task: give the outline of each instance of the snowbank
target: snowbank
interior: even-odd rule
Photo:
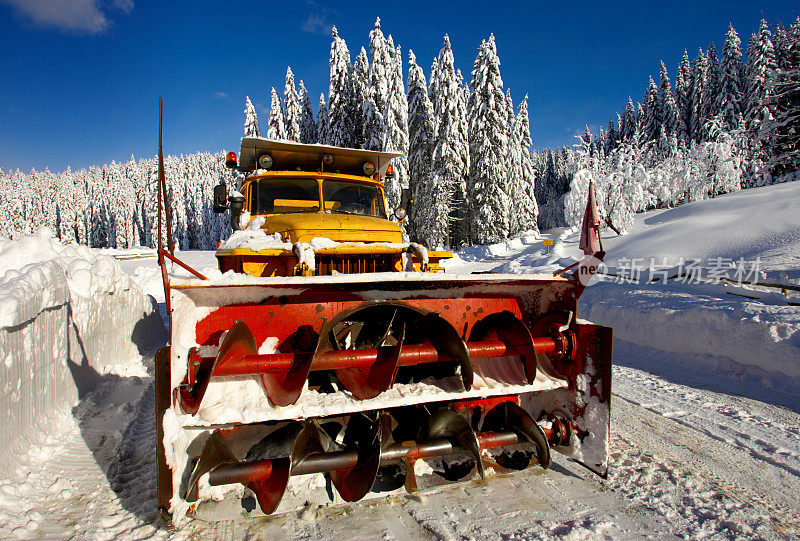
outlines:
[[[670,287],[660,284],[630,286],[605,283],[588,287],[580,301],[589,310],[581,315],[597,323],[613,327],[615,338],[669,352],[692,354],[707,354],[726,357],[746,367],[756,367],[775,374],[777,379],[792,379],[800,390],[800,306],[766,304],[735,297],[725,298],[699,293],[695,287]]]
[[[607,253],[605,263],[616,266],[621,258],[630,259],[639,258],[648,263],[653,256],[659,264],[666,258],[666,264],[677,265],[680,258],[706,260],[717,257],[751,260],[762,259],[762,268],[792,270],[800,268],[800,230],[797,213],[797,203],[800,199],[800,183],[794,182],[741,191],[671,209],[649,211],[638,215],[629,235],[605,238],[603,242]]]
[[[123,271],[114,259],[83,246],[60,244],[48,228],[40,228],[37,234],[22,237],[13,241],[0,239],[0,389],[0,424],[9,436],[0,440],[0,468],[9,467],[10,458],[24,449],[37,435],[49,417],[73,405],[78,398],[93,388],[105,373],[126,371],[126,364],[165,340],[166,332],[154,302]]]
[[[693,284],[672,282],[651,284],[600,284],[587,289],[580,302],[589,309],[581,314],[598,323],[613,327],[615,337],[632,343],[675,353],[709,355],[727,358],[744,367],[754,367],[772,374],[775,381],[789,381],[800,390],[800,307],[789,304],[798,300],[796,296],[745,289],[726,287],[722,284]],[[604,240],[607,251],[606,263],[612,266],[646,267],[651,264],[668,266],[696,258],[709,273],[716,258],[724,258],[735,263],[741,259],[749,270],[758,269],[773,281],[789,284],[800,277],[800,230],[798,226],[796,204],[800,197],[800,183],[789,183],[737,192],[667,210],[652,211],[638,215],[631,234]]]

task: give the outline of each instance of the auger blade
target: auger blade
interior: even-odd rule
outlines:
[[[517,355],[521,358],[524,374],[518,371],[518,367],[510,367],[504,372],[513,372],[508,375],[509,382],[532,383],[536,377],[536,353],[531,333],[525,324],[512,313],[508,311],[503,311],[488,316],[479,322],[473,327],[470,337],[470,341],[481,341],[494,336],[506,345],[510,354]],[[480,364],[488,362],[481,360],[476,367],[480,372]]]
[[[255,494],[261,508],[265,514],[270,514],[277,508],[284,494],[292,472],[301,465],[308,456],[323,452],[318,429],[313,423],[305,422],[302,428],[293,443],[290,457],[271,459],[272,473],[265,479],[255,480],[246,484]]]
[[[190,388],[181,386],[179,394],[181,408],[184,412],[194,415],[199,411],[201,403],[210,381],[218,367],[240,359],[247,355],[258,353],[253,335],[250,328],[239,318],[227,332],[212,365],[199,364],[195,378],[195,384]]]
[[[476,435],[467,419],[463,416],[447,408],[441,408],[434,412],[428,420],[424,438],[430,440],[443,438],[448,440],[470,452],[475,460],[478,471],[481,479],[485,478],[485,473],[481,457],[480,446]],[[454,478],[446,477],[450,480],[457,480],[468,475],[472,468],[465,470],[461,468],[452,468],[447,471],[452,472]]]
[[[187,482],[187,488],[186,501],[191,502],[197,501],[199,488],[198,487],[199,480],[202,476],[221,464],[234,464],[238,462],[230,450],[224,437],[219,429],[215,429],[207,441],[197,462]]]
[[[294,360],[290,368],[282,373],[261,374],[261,379],[271,403],[277,406],[287,406],[295,403],[306,385],[315,354],[305,353],[295,355]],[[295,333],[295,341],[298,345],[298,351],[313,351],[319,342],[317,334],[307,326],[302,326]]]
[[[400,354],[405,340],[406,328],[405,322],[400,322],[400,332],[396,337],[397,343],[392,346],[383,346],[378,348],[377,360],[367,368],[348,368],[336,370],[336,375],[347,390],[351,392],[355,398],[361,400],[373,398],[392,386],[396,378]]]
[[[348,502],[353,502],[361,499],[371,490],[376,480],[380,464],[381,446],[381,421],[373,420],[362,414],[354,414],[349,419],[346,425],[342,445],[329,438],[326,446],[328,452],[337,451],[345,449],[356,450],[358,457],[357,463],[352,467],[333,470],[328,473],[330,480],[342,498]]]
[[[532,443],[536,449],[536,457],[538,462],[544,469],[551,466],[550,448],[545,433],[528,412],[515,403],[509,401],[498,405],[488,412],[484,420],[482,430],[511,430],[519,436]],[[521,463],[515,460],[508,461],[501,459],[497,461],[504,467],[515,469],[525,469],[531,461],[527,460]]]
[[[277,508],[285,492],[290,476],[291,462],[289,458],[283,458],[270,460],[271,470],[267,477],[252,480],[245,485],[254,493],[263,513],[270,514]]]
[[[418,321],[418,328],[421,335],[426,337],[440,354],[448,355],[460,362],[462,382],[465,390],[469,391],[472,387],[474,376],[473,369],[467,346],[465,342],[452,325],[436,313],[430,313],[421,317]]]
[[[257,353],[257,348],[254,337],[251,330],[243,320],[238,319],[232,326],[226,335],[219,349],[216,359],[216,366],[226,364],[233,360],[241,358],[245,355]]]
[[[193,502],[198,500],[198,482],[204,474],[209,473],[209,483],[214,486],[240,482],[253,492],[264,514],[270,514],[277,508],[287,488],[290,476],[298,470],[302,470],[307,457],[323,453],[318,427],[310,422],[305,422],[300,430],[300,424],[289,425],[279,430],[271,430],[267,427],[243,425],[229,430],[215,430],[207,440],[200,457],[188,480],[186,501]],[[243,445],[250,446],[243,461],[237,458],[235,449],[241,449]],[[274,456],[286,452],[287,442],[291,442],[291,451],[284,456]],[[255,435],[260,439],[251,445]],[[270,433],[261,438],[265,429]]]

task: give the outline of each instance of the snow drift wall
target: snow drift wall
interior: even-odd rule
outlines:
[[[695,290],[653,284],[636,286],[601,283],[588,288],[581,298],[582,314],[593,322],[612,327],[615,338],[667,352],[715,356],[730,359],[745,369],[751,368],[769,375],[789,388],[800,389],[800,307],[765,303],[734,297],[727,297],[724,292],[718,297]]]
[[[124,365],[150,352],[167,337],[154,301],[126,276],[114,259],[77,245],[64,245],[53,239],[52,231],[43,227],[35,234],[12,241],[0,239],[0,388],[0,426],[4,435],[0,438],[0,470],[11,466],[15,454],[21,452],[36,438],[53,414],[71,406],[107,374],[124,370]]]

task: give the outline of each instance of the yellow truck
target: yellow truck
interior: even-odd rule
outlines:
[[[294,249],[270,248],[254,249],[253,235],[236,235],[220,247],[216,254],[222,271],[232,270],[254,276],[328,275],[338,273],[386,272],[411,270],[437,272],[441,270],[440,261],[453,256],[448,251],[427,251],[417,244],[404,242],[401,226],[411,202],[409,191],[405,190],[401,207],[386,210],[383,179],[392,174],[390,161],[401,154],[300,144],[244,137],[239,161],[234,153],[228,154],[228,165],[248,174],[239,191],[229,199],[223,185],[218,186],[215,195],[215,211],[231,209],[231,227],[236,231],[245,229],[260,215],[259,229],[268,235],[279,235],[282,242],[292,244]],[[316,238],[328,239],[327,246],[314,250],[316,266],[313,270],[298,260],[298,246],[309,243]]]

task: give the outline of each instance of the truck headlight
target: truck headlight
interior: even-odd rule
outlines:
[[[264,154],[258,158],[259,168],[267,170],[271,168],[273,164],[273,158],[268,154]]]

